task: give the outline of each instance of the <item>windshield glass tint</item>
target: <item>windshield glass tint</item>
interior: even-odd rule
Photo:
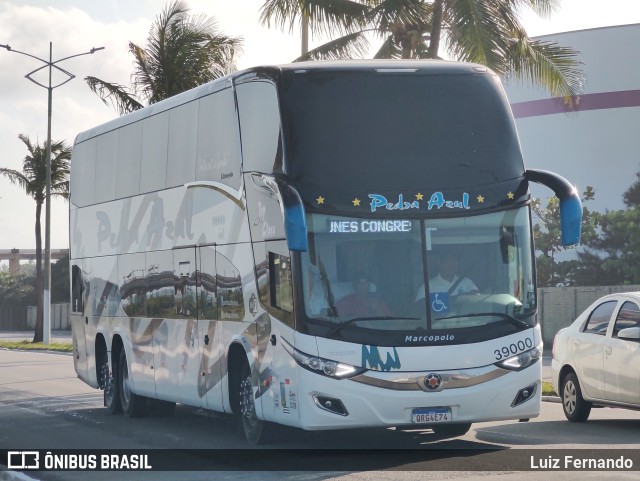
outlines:
[[[367,72],[310,72],[290,74],[282,84],[281,94],[287,168],[295,183],[324,185],[326,192],[357,188],[364,190],[396,190],[458,188],[520,177],[523,171],[523,164],[511,113],[497,78],[489,74],[427,75],[418,73],[402,74]]]
[[[401,345],[411,337],[423,339],[432,334],[447,338],[452,334],[457,343],[475,342],[512,333],[534,325],[535,297],[528,206],[517,210],[455,219],[411,220],[369,219],[309,214],[310,250],[301,254],[305,330],[312,334],[362,343],[377,343],[381,345]]]

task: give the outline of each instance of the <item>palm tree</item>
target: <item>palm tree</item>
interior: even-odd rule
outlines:
[[[268,26],[273,22],[279,27],[292,29],[296,22],[308,20],[312,32],[343,36],[304,54],[294,61],[334,58],[352,58],[362,51],[366,41],[365,34],[372,33],[383,42],[373,58],[439,59],[444,45],[452,59],[484,64],[502,76],[536,83],[549,91],[554,96],[574,99],[583,89],[583,77],[577,51],[548,41],[534,41],[529,38],[518,17],[520,11],[528,7],[541,16],[549,16],[559,4],[558,0],[266,0],[261,9],[261,21]]]
[[[129,51],[134,57],[135,68],[132,77],[132,87],[128,88],[119,84],[107,82],[91,76],[84,78],[88,85],[106,104],[111,104],[121,115],[141,108],[146,104],[154,103],[220,77],[235,70],[234,55],[241,50],[242,39],[217,33],[214,19],[203,16],[190,16],[184,3],[179,0],[173,0],[155,20],[151,27],[145,49],[129,42]]]
[[[33,144],[27,135],[20,134],[19,139],[27,146],[28,154],[23,160],[22,172],[12,169],[0,168],[0,174],[6,177],[13,183],[22,187],[29,196],[33,197],[36,203],[36,215],[35,226],[36,250],[37,310],[36,327],[33,342],[43,342],[43,295],[42,254],[41,213],[43,204],[46,199],[47,154],[46,143],[42,145]],[[71,148],[62,141],[51,141],[51,195],[68,199]]]

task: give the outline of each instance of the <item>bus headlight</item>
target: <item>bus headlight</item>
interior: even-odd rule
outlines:
[[[536,347],[504,360],[494,364],[495,365],[508,370],[519,371],[524,369],[536,363],[541,357],[541,350],[537,347]]]
[[[366,369],[314,356],[308,355],[296,349],[293,349],[293,356],[298,365],[312,372],[336,379],[346,379],[360,374],[366,370]]]

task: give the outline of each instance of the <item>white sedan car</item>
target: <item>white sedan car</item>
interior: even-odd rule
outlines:
[[[640,291],[607,295],[596,301],[569,326],[559,331],[554,338],[552,364],[554,389],[560,395],[565,415],[570,422],[586,422],[593,405],[640,409],[640,371],[637,367],[640,363]]]

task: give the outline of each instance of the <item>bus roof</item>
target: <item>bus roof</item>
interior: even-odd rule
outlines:
[[[234,79],[256,73],[265,73],[270,72],[275,76],[301,72],[316,71],[377,71],[382,73],[387,72],[418,71],[424,75],[450,75],[492,73],[487,67],[477,64],[439,60],[349,60],[337,61],[312,61],[278,65],[257,66],[233,73],[133,112],[117,118],[78,134],[75,140],[76,144],[116,129],[210,94],[223,89]]]

